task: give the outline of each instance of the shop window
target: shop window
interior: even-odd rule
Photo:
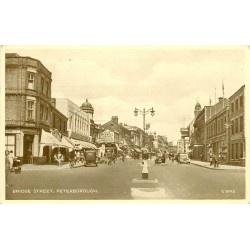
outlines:
[[[28,72],[28,89],[34,89],[35,74],[34,72]]]
[[[12,150],[15,156],[15,135],[5,135],[5,150],[9,150],[8,151]]]

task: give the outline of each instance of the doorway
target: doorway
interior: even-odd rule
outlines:
[[[23,163],[24,163],[28,164],[33,163],[33,159],[32,161],[33,155],[33,147],[34,135],[24,135],[24,139],[23,152]]]

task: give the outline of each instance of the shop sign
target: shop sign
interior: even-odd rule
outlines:
[[[114,132],[112,132],[108,130],[105,131],[101,133],[99,142],[102,143],[110,143],[114,142]]]

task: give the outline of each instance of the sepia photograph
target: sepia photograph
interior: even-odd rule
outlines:
[[[246,198],[246,121],[246,94],[247,54],[250,49],[246,46],[4,46],[5,72],[5,201],[102,201],[160,201],[167,202],[180,201],[184,203],[190,201],[202,202],[208,200],[212,202],[229,200],[235,203],[244,203]]]

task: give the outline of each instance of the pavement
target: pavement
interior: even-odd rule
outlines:
[[[69,163],[67,163],[60,165],[60,166],[56,164],[39,165],[31,164],[26,164],[22,165],[22,171],[37,170],[55,170],[70,169],[70,167]],[[207,168],[213,170],[245,170],[245,167],[242,166],[226,165],[219,164],[219,167],[215,168],[214,165],[210,166],[210,162],[192,160],[191,163],[192,164],[200,167]],[[85,165],[81,164],[79,164],[73,168],[79,167],[83,167]],[[164,165],[166,164],[161,164]]]
[[[23,164],[22,167],[22,171],[37,170],[55,170],[68,169],[70,168],[69,164],[63,164],[59,166],[60,165],[53,164],[55,165],[51,164],[40,165],[32,164]]]
[[[245,170],[245,167],[241,166],[239,166],[219,164],[219,166],[215,168],[214,165],[210,166],[210,162],[200,161],[191,160],[191,164],[202,167],[214,170]]]

